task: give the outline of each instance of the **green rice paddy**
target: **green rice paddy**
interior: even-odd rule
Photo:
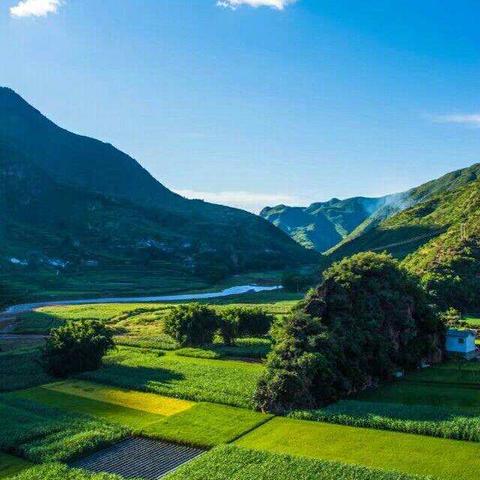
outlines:
[[[281,454],[291,454],[305,457],[329,460],[410,474],[431,475],[436,478],[448,480],[477,480],[480,467],[480,445],[476,443],[442,439],[417,435],[320,423],[282,418],[275,418],[238,440],[236,446]]]

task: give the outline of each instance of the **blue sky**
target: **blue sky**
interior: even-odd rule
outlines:
[[[257,211],[261,206],[282,203],[302,204],[357,195],[375,196],[404,190],[444,173],[480,161],[480,3],[476,0],[371,0],[367,2],[356,0],[108,0],[0,0],[0,84],[13,88],[62,127],[110,142],[133,156],[167,187],[188,195]]]

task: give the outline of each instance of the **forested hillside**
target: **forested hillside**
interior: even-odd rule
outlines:
[[[0,273],[30,289],[66,290],[77,294],[88,284],[91,289],[98,287],[108,291],[130,291],[140,281],[147,283],[151,289],[157,287],[205,286],[235,273],[259,270],[280,269],[316,261],[315,253],[307,251],[270,223],[255,215],[236,209],[185,199],[171,192],[151,176],[134,160],[111,146],[95,140],[70,133],[56,126],[9,89],[0,89],[0,246]]]

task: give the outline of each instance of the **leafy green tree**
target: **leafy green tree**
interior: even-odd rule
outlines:
[[[238,336],[238,320],[233,316],[227,315],[223,315],[219,317],[219,328],[218,332],[224,344],[230,346],[234,345],[235,341]]]
[[[77,321],[69,321],[64,325],[52,330],[43,350],[42,358],[46,371],[57,377],[64,377],[76,373],[95,370],[101,367],[103,357],[110,349],[114,348],[113,331],[103,323],[96,320],[81,320]]]
[[[211,343],[215,332],[219,325],[219,319],[214,309],[197,303],[180,305],[170,310],[165,319],[165,333],[171,336],[181,346],[199,346]]]
[[[259,409],[280,412],[298,407],[305,408],[323,405],[375,385],[380,381],[391,379],[397,370],[413,369],[423,361],[435,362],[443,360],[445,327],[429,304],[427,296],[415,278],[399,267],[399,263],[389,255],[368,252],[355,255],[331,266],[324,274],[324,281],[316,290],[309,294],[294,313],[273,327],[274,348],[268,358],[267,371],[258,386],[255,396],[255,403]]]
[[[259,336],[266,335],[269,331],[274,319],[272,315],[268,313],[260,307],[249,308],[245,307],[231,307],[222,311],[222,317],[229,318],[235,323],[236,321],[239,336]]]
[[[451,307],[440,314],[440,317],[448,328],[464,328],[468,327],[468,323],[462,319],[462,314],[456,309]]]

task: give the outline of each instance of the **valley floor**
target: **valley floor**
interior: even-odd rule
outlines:
[[[477,480],[480,467],[480,363],[452,363],[414,373],[402,380],[321,410],[291,413],[292,418],[274,417],[251,410],[251,399],[256,383],[264,368],[262,361],[270,347],[268,339],[242,339],[237,346],[228,348],[218,343],[204,349],[177,349],[162,332],[162,318],[171,304],[137,304],[58,307],[46,307],[19,317],[14,327],[17,333],[44,333],[68,319],[99,318],[117,330],[118,349],[110,353],[100,370],[59,382],[42,373],[37,362],[40,339],[15,342],[0,339],[0,415],[3,419],[0,440],[0,478],[22,480],[116,479],[70,468],[71,462],[130,437],[142,437],[200,448],[208,450],[164,478],[170,480],[281,480],[285,479],[320,480],[410,480],[424,478],[443,480]],[[295,304],[295,300],[279,298],[279,293],[271,292],[240,299],[220,300],[215,308],[221,309],[230,302],[260,303],[274,315],[283,315]]]

